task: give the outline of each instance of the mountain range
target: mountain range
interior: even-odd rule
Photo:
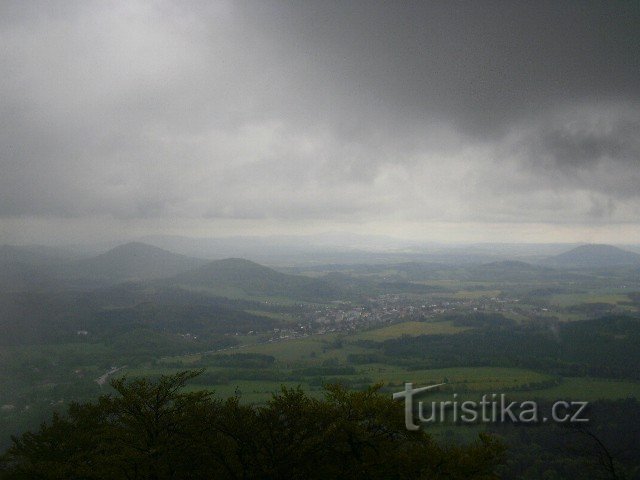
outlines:
[[[242,258],[230,258],[219,260],[210,260],[179,254],[151,245],[132,241],[95,256],[78,259],[72,258],[72,253],[43,247],[0,246],[0,290],[55,289],[71,286],[77,288],[113,285],[125,281],[158,282],[167,285],[206,290],[217,295],[233,298],[264,297],[275,297],[299,300],[330,300],[342,298],[345,287],[345,281],[336,281],[330,276],[318,278],[282,272]],[[582,245],[565,252],[544,258],[535,265],[514,260],[472,264],[464,269],[473,277],[492,279],[496,277],[519,279],[526,277],[553,277],[553,270],[600,268],[640,267],[640,254],[607,245]],[[355,277],[351,277],[351,285],[355,284]],[[398,289],[398,283],[389,286]]]

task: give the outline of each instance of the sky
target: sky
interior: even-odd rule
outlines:
[[[583,242],[640,243],[640,7],[638,2],[537,2],[222,1],[77,1],[39,2],[3,0],[0,11],[0,244],[84,242],[162,234],[197,236],[300,234],[330,231],[378,234],[429,241],[472,242]]]

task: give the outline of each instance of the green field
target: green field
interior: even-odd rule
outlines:
[[[419,335],[453,334],[468,330],[468,327],[456,327],[450,322],[425,322],[409,321],[351,334],[337,334],[315,335],[302,338],[288,339],[266,343],[255,343],[255,337],[251,338],[243,337],[247,342],[237,348],[226,350],[220,353],[230,354],[237,353],[257,353],[274,356],[281,366],[315,364],[325,360],[334,359],[341,362],[346,362],[347,355],[354,353],[363,353],[367,350],[352,344],[352,342],[363,340],[381,341],[406,335],[414,336]],[[182,357],[187,364],[196,361],[201,357],[194,355]],[[338,348],[337,341],[341,341],[343,346]]]
[[[376,382],[381,382],[390,386],[399,386],[407,382],[411,382],[417,385],[426,385],[438,383],[448,384],[441,389],[444,391],[487,391],[512,390],[530,384],[553,380],[552,376],[524,369],[495,367],[475,367],[409,370],[401,367],[377,364],[370,364],[358,369],[362,373],[370,377]]]
[[[415,387],[440,383],[447,383],[432,394],[434,399],[448,398],[454,393],[460,394],[460,398],[474,398],[482,394],[504,393],[515,399],[579,400],[592,401],[600,399],[618,399],[631,397],[640,398],[640,382],[587,378],[560,378],[526,369],[491,367],[480,367],[408,370],[401,367],[378,364],[359,365],[356,375],[329,376],[326,381],[346,381],[365,378],[370,379],[370,385],[381,383],[384,390],[391,392],[402,389],[405,382],[412,382]],[[322,395],[322,389],[318,384],[310,385],[311,377],[294,381],[267,381],[233,380],[233,369],[227,369],[231,380],[221,385],[209,385],[197,382],[190,386],[191,390],[205,389],[210,390],[223,397],[229,396],[239,393],[243,402],[264,402],[282,386],[293,387],[299,386],[313,395]],[[181,369],[170,368],[147,368],[143,369],[128,369],[125,373],[128,377],[147,376],[175,373]],[[226,369],[213,369],[220,372]],[[287,371],[281,373],[286,377]]]
[[[257,337],[244,337],[242,346],[219,352],[215,355],[247,354],[251,353],[273,356],[275,361],[268,371],[272,373],[269,380],[245,380],[236,369],[217,364],[216,356],[201,354],[170,358],[171,368],[166,367],[160,362],[156,367],[130,370],[129,374],[139,376],[175,372],[183,368],[206,368],[208,372],[215,372],[227,379],[220,384],[212,385],[200,384],[199,387],[205,387],[225,396],[240,392],[244,401],[264,401],[283,384],[290,386],[298,385],[314,394],[321,394],[321,384],[329,382],[342,382],[356,388],[362,388],[366,385],[381,383],[386,391],[400,390],[405,382],[410,382],[417,386],[447,382],[435,396],[445,396],[455,392],[464,395],[474,395],[478,393],[508,393],[515,398],[574,399],[595,400],[601,398],[614,399],[632,396],[640,398],[640,383],[629,380],[612,380],[588,378],[566,378],[522,368],[478,367],[423,369],[409,369],[398,365],[375,363],[351,365],[353,369],[350,374],[308,375],[300,372],[305,368],[330,365],[343,368],[349,366],[349,354],[365,354],[377,351],[357,342],[362,340],[380,342],[388,339],[419,335],[454,334],[464,331],[468,327],[455,327],[451,321],[433,322],[408,321],[352,334],[339,334],[315,335],[303,338],[289,339],[267,343],[257,343]]]
[[[458,327],[453,325],[451,321],[437,322],[428,322],[408,321],[358,333],[354,335],[350,335],[347,339],[382,341],[387,339],[401,337],[405,335],[415,336],[420,335],[453,334],[461,332],[469,329],[469,327]]]
[[[558,399],[576,399],[588,401],[593,401],[601,399],[615,399],[633,397],[640,399],[640,382],[589,378],[579,377],[581,378],[564,378],[561,384],[557,386],[535,392],[536,396],[553,400]]]
[[[619,303],[628,302],[629,298],[626,294],[610,293],[595,294],[589,293],[572,293],[570,294],[561,294],[553,295],[550,299],[550,303],[562,307],[566,307],[586,303],[606,303],[616,305]]]

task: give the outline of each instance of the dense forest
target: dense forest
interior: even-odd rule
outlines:
[[[540,322],[533,324],[519,324],[498,314],[491,315],[473,314],[463,318],[453,317],[456,325],[473,326],[477,328],[455,335],[427,335],[387,340],[377,345],[379,361],[390,361],[401,364],[435,368],[453,366],[512,366],[529,368],[565,376],[590,376],[608,378],[640,379],[640,319],[632,316],[610,316],[570,323]],[[356,355],[351,358],[355,361],[364,361]]]
[[[488,435],[481,435],[477,441],[468,446],[442,446],[423,431],[411,432],[405,429],[402,407],[374,387],[360,392],[349,392],[338,386],[328,386],[323,401],[312,398],[299,389],[284,389],[263,406],[241,405],[237,396],[222,400],[205,391],[181,392],[184,383],[200,372],[183,372],[173,376],[164,376],[156,382],[140,379],[129,382],[124,379],[112,381],[117,394],[101,396],[96,402],[72,405],[66,415],[56,415],[37,431],[14,438],[12,446],[2,458],[0,478],[4,480],[31,479],[140,480],[189,479],[420,479],[491,479],[498,464],[502,463],[504,448],[501,443]]]

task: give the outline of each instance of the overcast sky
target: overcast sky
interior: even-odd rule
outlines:
[[[163,233],[204,236],[342,231],[378,233],[429,240],[474,241],[599,241],[640,244],[640,10],[638,2],[439,2],[307,1],[95,2],[3,0],[0,11],[0,243],[83,241]]]

